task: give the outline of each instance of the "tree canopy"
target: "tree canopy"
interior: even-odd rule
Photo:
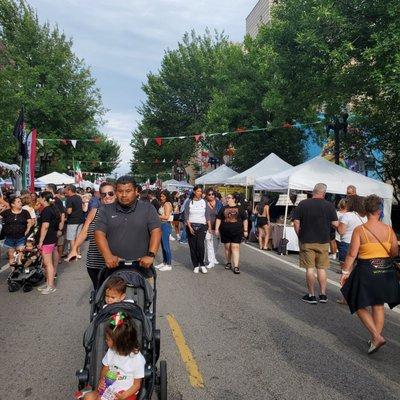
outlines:
[[[59,139],[65,138],[78,140],[76,150],[70,145],[64,145],[57,142],[44,142],[44,151],[53,153],[53,160],[49,169],[65,170],[67,165],[71,165],[72,158],[89,162],[82,167],[87,171],[110,172],[117,166],[120,150],[118,145],[99,131],[105,111],[99,90],[95,87],[95,79],[91,76],[90,69],[72,52],[72,40],[65,37],[58,27],[51,27],[48,23],[40,24],[36,12],[23,1],[0,0],[0,133],[2,140],[0,151],[0,158],[7,162],[15,162],[17,144],[12,135],[12,130],[20,109],[24,105],[27,128],[37,128],[38,138]],[[96,138],[96,146],[91,142],[79,142],[79,140]],[[98,160],[110,161],[99,166]]]

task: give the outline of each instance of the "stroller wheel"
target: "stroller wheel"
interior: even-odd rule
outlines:
[[[21,286],[19,283],[15,282],[14,283],[13,281],[8,283],[8,288],[9,292],[15,292],[19,290]]]
[[[163,361],[160,361],[160,367],[159,372],[160,376],[159,377],[160,381],[160,385],[159,400],[167,400],[168,396],[167,391],[167,363],[165,360],[161,360]]]
[[[30,279],[30,283],[31,282],[33,286],[37,286],[38,285],[43,281],[44,277],[43,273],[41,272],[37,272],[37,273],[33,275]]]
[[[23,290],[23,292],[29,292],[33,290],[33,285],[30,283],[25,283],[22,288]]]

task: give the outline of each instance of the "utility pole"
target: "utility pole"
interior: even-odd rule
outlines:
[[[347,133],[348,122],[347,121],[349,115],[346,110],[342,110],[339,116],[333,116],[332,120],[333,123],[327,126],[328,133],[332,129],[334,132],[334,154],[335,164],[339,165],[340,161],[340,151],[341,147],[340,144],[341,136]]]

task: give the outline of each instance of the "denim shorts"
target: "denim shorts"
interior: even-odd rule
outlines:
[[[24,247],[24,246],[26,242],[26,238],[24,237],[17,239],[6,237],[4,243],[4,245],[5,247],[14,248],[14,249]]]
[[[348,252],[350,245],[349,243],[343,242],[339,242],[338,248],[339,252],[339,260],[340,262],[344,262]]]

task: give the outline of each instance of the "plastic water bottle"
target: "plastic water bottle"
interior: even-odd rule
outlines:
[[[112,389],[111,387],[113,383],[117,380],[117,376],[116,372],[110,371],[109,370],[106,374],[104,379],[105,383],[105,389],[98,392],[102,400],[109,400],[107,399],[113,400],[115,397],[115,393]]]

